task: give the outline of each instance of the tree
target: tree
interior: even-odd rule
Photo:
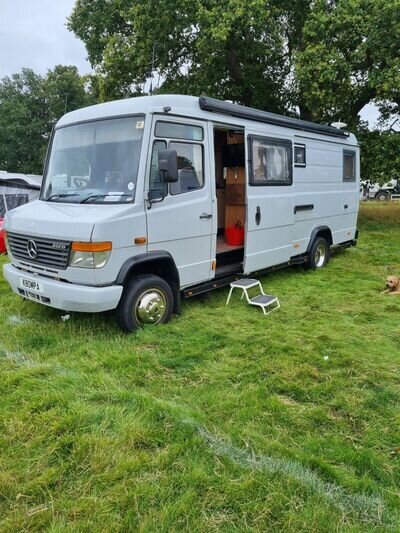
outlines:
[[[303,30],[304,46],[297,51],[295,71],[300,106],[304,111],[303,116],[320,121],[329,121],[342,118],[353,127],[359,122],[358,114],[367,103],[373,101],[385,111],[399,112],[400,96],[400,0],[317,0],[306,21]]]
[[[400,133],[390,130],[375,130],[371,131],[364,125],[359,128],[358,137],[361,147],[361,152],[362,156],[361,163],[361,175],[363,179],[368,179],[372,182],[376,182],[382,185],[392,179],[400,179]]]
[[[197,0],[169,0],[125,1],[121,0],[92,2],[88,0],[78,0],[69,21],[69,26],[85,43],[91,63],[103,79],[103,99],[142,94],[144,85],[154,69],[162,81],[160,92],[202,93],[280,112],[287,111],[287,99],[285,94],[288,63],[283,53],[284,43],[282,10],[277,8],[279,2],[269,3],[264,0],[210,0],[202,2]]]
[[[155,69],[161,80],[161,92],[202,93],[273,111],[298,113],[304,118],[326,122],[341,118],[353,126],[358,123],[358,114],[366,103],[375,101],[388,112],[398,110],[400,94],[400,0],[145,0],[97,0],[77,0],[68,25],[86,45],[90,60],[100,77],[103,99],[143,94],[145,82]]]
[[[23,69],[21,73],[6,77],[0,82],[0,169],[7,170],[11,172],[34,173],[41,174],[43,167],[43,163],[49,138],[53,127],[56,122],[64,113],[92,103],[93,99],[90,93],[85,89],[86,79],[80,76],[75,66],[56,66],[53,70],[49,71],[45,77],[35,74],[31,69]]]

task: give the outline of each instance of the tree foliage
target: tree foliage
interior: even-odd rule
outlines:
[[[284,18],[280,2],[266,2],[262,0],[173,0],[126,1],[122,0],[92,2],[87,0],[78,0],[70,19],[70,28],[85,42],[91,63],[103,77],[103,99],[142,93],[144,84],[154,68],[162,82],[160,91],[198,94],[202,93],[284,113],[288,108],[288,100],[285,87],[290,68],[289,62],[285,52],[285,29],[290,22]]]
[[[385,110],[392,111],[399,107],[400,89],[400,0],[145,0],[78,0],[69,21],[70,28],[84,41],[92,64],[100,75],[102,86],[101,98],[106,99],[143,93],[144,84],[154,69],[160,78],[162,91],[198,94],[202,93],[273,111],[299,114],[304,118],[325,121],[341,118],[353,125],[358,123],[358,114],[366,103],[375,101]]]
[[[371,182],[383,184],[392,179],[400,179],[400,133],[388,130],[383,131],[379,130],[370,131],[364,126],[358,130],[358,137],[361,147],[361,174],[364,179],[369,179]]]
[[[87,81],[79,75],[76,67],[60,65],[49,71],[46,76],[41,76],[28,69],[23,69],[21,73],[6,77],[0,82],[0,169],[12,172],[33,173],[41,174],[48,141],[52,128],[56,122],[64,113],[92,103],[93,99],[85,87]]]
[[[341,117],[354,127],[358,121],[358,114],[366,104],[372,101],[379,105],[382,111],[400,112],[400,0],[317,0],[305,21],[303,30],[304,46],[296,52],[296,81],[302,106],[312,118],[327,121]]]

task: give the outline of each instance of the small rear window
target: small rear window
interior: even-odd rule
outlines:
[[[294,147],[294,160],[295,166],[300,166],[305,167],[306,165],[306,149],[305,145],[296,144]]]
[[[157,121],[155,131],[155,136],[163,138],[179,139],[199,141],[203,141],[203,128],[199,126],[184,124],[173,123],[171,122]]]
[[[343,153],[343,181],[354,181],[356,178],[356,155],[354,151],[350,151],[344,150]]]

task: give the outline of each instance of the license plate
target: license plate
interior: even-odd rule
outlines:
[[[26,290],[27,291],[35,291],[39,293],[43,293],[43,285],[39,282],[35,280],[24,278],[20,278],[20,287]]]

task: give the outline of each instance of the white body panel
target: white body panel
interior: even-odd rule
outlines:
[[[293,183],[294,205],[301,205],[312,204],[314,208],[308,211],[298,211],[294,216],[293,244],[298,245],[295,251],[299,254],[306,251],[312,231],[317,227],[326,226],[331,229],[333,245],[354,239],[356,230],[359,204],[359,157],[357,157],[356,168],[357,177],[355,181],[343,182],[343,149],[350,147],[339,140],[335,142],[302,135],[294,137],[294,142],[298,141],[306,146],[307,159],[306,167],[294,167],[293,174]]]
[[[302,133],[298,135],[293,130],[265,125],[266,126],[246,130],[247,134],[291,141],[293,151],[295,144],[305,145],[306,154],[306,166],[297,166],[293,163],[293,179],[291,185],[279,186],[247,186],[247,225],[244,272],[249,273],[289,261],[292,257],[306,253],[314,229],[327,226],[332,234],[332,245],[338,244],[355,239],[359,203],[359,151],[353,139],[324,138],[323,135]],[[343,149],[356,149],[356,179],[352,181],[343,181]],[[258,207],[262,219],[258,226],[255,219]],[[312,209],[295,211],[296,206],[312,206]]]

